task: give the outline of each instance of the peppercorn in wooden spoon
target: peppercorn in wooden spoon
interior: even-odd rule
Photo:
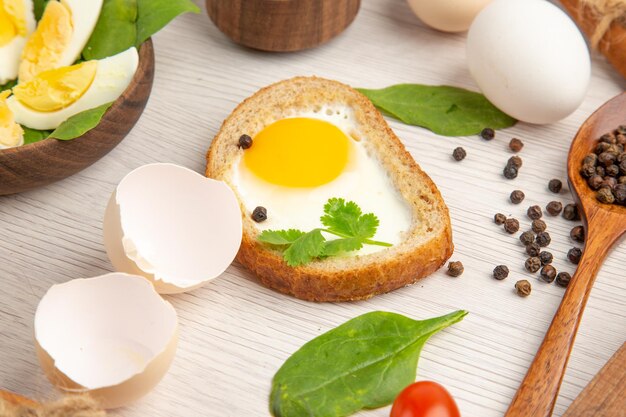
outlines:
[[[595,192],[580,174],[581,163],[586,155],[592,152],[600,136],[615,129],[620,125],[626,124],[626,93],[622,93],[606,103],[590,116],[579,130],[571,145],[568,160],[568,176],[570,187],[581,211],[587,233],[586,244],[576,272],[567,289],[538,352],[512,402],[504,417],[549,417],[552,413],[580,321],[592,286],[603,261],[616,241],[626,232],[626,207],[613,204],[602,204],[596,198]]]

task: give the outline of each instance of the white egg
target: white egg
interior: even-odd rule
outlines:
[[[82,51],[86,45],[98,21],[102,7],[103,0],[61,0],[62,4],[66,5],[70,9],[72,16],[73,31],[70,43],[65,51],[64,51],[58,67],[72,65],[80,56]]]
[[[467,31],[476,15],[492,0],[408,0],[409,5],[418,18],[428,25],[436,29],[447,32],[460,32]]]
[[[29,128],[43,130],[54,129],[70,117],[81,112],[116,100],[125,90],[132,80],[138,65],[138,54],[136,49],[132,47],[122,53],[97,61],[97,71],[92,83],[84,94],[74,102],[61,110],[48,112],[34,110],[22,103],[14,96],[9,97],[7,104],[13,113],[18,123]]]
[[[24,24],[25,33],[23,36],[17,33],[9,42],[0,46],[0,85],[17,78],[20,58],[23,49],[30,34],[35,30],[36,24],[34,13],[32,0],[12,0],[15,2],[19,2],[23,3],[24,11],[24,15],[19,18],[20,25]],[[1,9],[0,13],[4,13]],[[7,3],[5,1],[5,8]]]
[[[265,207],[268,213],[268,220],[256,224],[259,230],[292,228],[308,231],[322,226],[320,220],[325,203],[331,198],[337,197],[357,203],[364,213],[374,213],[379,219],[380,223],[374,239],[392,244],[399,244],[403,239],[403,234],[411,228],[411,211],[407,204],[396,189],[380,162],[369,154],[367,148],[367,138],[360,133],[352,110],[348,106],[327,104],[315,110],[295,111],[287,117],[310,118],[326,121],[339,128],[349,139],[351,149],[348,164],[335,179],[325,184],[313,187],[291,187],[273,184],[262,179],[248,168],[241,157],[233,165],[232,182],[247,212],[251,213],[257,205]],[[385,249],[385,246],[365,245],[361,250],[348,253],[349,256],[369,254]]]
[[[564,118],[577,109],[585,97],[590,79],[590,58],[586,43],[573,21],[555,5],[543,0],[495,0],[478,15],[469,30],[467,42],[467,59],[470,72],[485,96],[502,111],[522,121],[539,124],[552,123]]]

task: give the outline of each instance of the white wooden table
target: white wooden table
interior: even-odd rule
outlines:
[[[519,218],[524,229],[530,227],[524,211],[531,203],[544,205],[555,197],[546,188],[551,177],[565,179],[566,152],[578,127],[593,110],[624,89],[625,83],[602,58],[593,58],[593,79],[582,107],[563,122],[547,126],[518,125],[499,134],[489,143],[476,137],[450,138],[437,136],[425,130],[390,121],[391,126],[440,189],[451,211],[456,249],[453,258],[464,262],[465,274],[455,280],[441,271],[413,286],[360,303],[314,304],[280,295],[261,286],[236,263],[224,275],[203,288],[188,294],[167,297],[180,312],[181,340],[174,365],[157,389],[138,403],[111,415],[128,417],[267,416],[271,378],[286,358],[305,342],[354,316],[373,310],[394,311],[417,318],[427,318],[462,308],[471,312],[463,322],[433,337],[423,350],[417,377],[441,382],[453,393],[465,417],[502,416],[526,371],[558,305],[564,289],[525,274],[522,244],[493,224],[492,215],[499,211]],[[465,65],[465,35],[443,34],[423,27],[402,0],[365,0],[354,24],[340,37],[317,49],[291,54],[267,54],[235,46],[212,25],[206,15],[185,15],[155,37],[157,69],[153,93],[143,117],[125,141],[101,161],[74,177],[39,190],[0,199],[0,387],[41,399],[56,395],[38,367],[32,341],[32,319],[38,301],[50,285],[75,278],[95,276],[113,270],[103,249],[101,222],[107,198],[124,174],[141,165],[157,161],[178,163],[203,173],[204,155],[221,122],[241,100],[267,84],[296,75],[319,75],[362,87],[380,87],[403,82],[447,84],[476,89]],[[558,417],[626,338],[626,244],[622,243],[612,254],[600,272],[586,310],[555,411]],[[550,246],[558,270],[574,272],[564,255],[573,244],[567,235],[574,224],[559,218],[546,218],[554,242]],[[524,165],[517,180],[505,180],[500,173],[510,154],[506,145],[512,136],[524,139]],[[530,298],[520,298],[512,291],[516,279],[528,278],[534,287]],[[495,281],[490,274],[496,264],[508,264],[512,273],[505,281]],[[523,204],[514,207],[507,199],[510,191],[521,188],[527,196]],[[451,160],[452,149],[462,145],[469,157],[459,164]],[[361,416],[387,416],[389,407],[357,414]],[[555,198],[565,203],[572,201],[568,191]]]

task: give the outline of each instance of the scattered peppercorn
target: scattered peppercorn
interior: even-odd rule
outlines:
[[[557,179],[551,179],[548,184],[548,188],[551,192],[559,194],[562,188],[562,184],[561,180]]]
[[[580,248],[574,247],[568,251],[567,256],[568,260],[574,264],[578,264],[582,255],[582,251]]]
[[[530,294],[532,289],[531,286],[530,282],[526,280],[518,280],[515,285],[516,294],[522,297],[526,297]]]
[[[498,280],[502,280],[508,277],[509,271],[508,267],[504,265],[499,265],[494,268],[493,273],[493,277]]]
[[[531,245],[526,246],[526,253],[531,257],[535,257],[539,256],[541,251],[541,247],[536,243],[529,244]]]
[[[561,202],[557,201],[552,201],[546,205],[546,210],[550,216],[556,216],[560,214],[563,208],[563,206]]]
[[[551,242],[551,238],[548,232],[541,232],[537,234],[536,240],[537,244],[541,247],[545,247],[549,245]]]
[[[252,138],[248,135],[244,134],[240,136],[238,143],[238,147],[242,149],[248,149],[252,146],[253,142]]]
[[[541,218],[542,216],[542,211],[541,207],[537,205],[533,205],[528,208],[527,213],[528,217],[532,220],[536,220]]]
[[[463,147],[458,147],[456,148],[455,148],[452,154],[453,158],[457,161],[459,161],[463,160],[466,156],[467,154]]]
[[[536,233],[539,233],[545,231],[547,227],[546,223],[542,220],[540,219],[536,219],[538,220],[533,220],[531,226],[532,230]]]
[[[510,200],[513,204],[517,204],[521,203],[524,199],[525,198],[525,194],[520,190],[514,190],[510,195]]]
[[[529,257],[525,262],[525,267],[529,272],[533,273],[537,272],[540,268],[541,266],[541,262],[539,258],[540,257]]]
[[[447,274],[453,277],[457,277],[464,273],[464,267],[461,261],[453,261],[448,263],[448,269]]]
[[[565,272],[559,272],[556,278],[556,284],[562,287],[567,287],[571,279],[571,275],[569,273]]]
[[[251,216],[254,221],[258,223],[262,222],[266,220],[267,220],[267,212],[266,208],[261,206],[257,206],[253,211]]]
[[[526,231],[520,235],[520,240],[524,246],[527,246],[535,242],[535,236],[533,232],[531,231]]]
[[[562,216],[567,220],[574,221],[580,220],[580,216],[578,208],[576,204],[570,203],[572,204],[568,204],[564,207]]]
[[[495,224],[500,225],[504,224],[506,220],[506,216],[504,214],[500,213],[496,213],[494,216],[494,220]]]
[[[553,256],[551,252],[546,251],[542,251],[541,253],[540,251],[539,257],[542,265],[546,265],[552,263],[553,259]]]
[[[571,229],[570,234],[571,239],[577,242],[582,243],[584,242],[585,238],[585,234],[584,227],[580,225]]]
[[[486,140],[490,140],[494,139],[495,135],[495,133],[494,129],[487,127],[482,130],[480,134],[481,137]]]
[[[541,279],[548,283],[552,283],[556,277],[557,273],[556,269],[551,265],[547,265],[543,266],[540,273]]]
[[[517,152],[521,151],[524,145],[524,144],[520,139],[516,138],[512,138],[509,143],[509,147],[513,152]]]
[[[509,165],[513,166],[518,169],[522,167],[523,163],[523,161],[521,157],[517,156],[511,156],[507,162],[507,165]]]
[[[518,168],[515,167],[510,165],[506,165],[503,171],[503,174],[505,178],[509,179],[513,179],[517,177],[518,175]]]
[[[517,232],[519,229],[519,221],[513,218],[510,218],[505,220],[504,227],[505,231],[509,233],[509,234],[513,234]]]

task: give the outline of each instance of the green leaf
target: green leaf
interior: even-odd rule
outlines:
[[[447,315],[427,320],[417,321],[398,314],[385,312],[371,312],[355,318],[305,344],[287,360],[274,376],[270,398],[270,412],[277,417],[341,417],[350,415],[362,409],[375,408],[390,404],[405,386],[415,381],[418,358],[423,345],[431,335],[463,319],[467,312],[460,310]]]
[[[346,203],[344,199],[338,198],[330,198],[324,208],[325,215],[320,218],[323,225],[327,227],[329,231],[337,233],[346,237],[355,237],[364,239],[372,237],[375,235],[379,222],[376,216],[370,213],[363,215],[361,210],[355,202],[350,201]]]
[[[105,113],[114,102],[110,102],[95,108],[90,109],[77,114],[69,118],[56,128],[50,135],[50,137],[62,140],[69,140],[77,138],[97,126]]]
[[[432,86],[416,84],[400,84],[377,90],[367,89],[357,89],[370,99],[375,106],[387,113],[407,124],[424,127],[438,134],[446,136],[464,136],[478,134],[483,128],[488,127],[499,129],[509,127],[515,124],[516,120],[498,109],[485,98],[482,94],[459,88],[448,86]]]
[[[2,85],[0,85],[0,92],[10,89],[12,89],[16,84],[17,86],[17,80],[11,80]]]
[[[293,229],[287,230],[265,230],[259,235],[258,240],[265,243],[276,245],[287,245],[291,244],[305,233],[299,230]]]
[[[309,263],[313,259],[322,255],[324,250],[324,244],[325,240],[321,233],[320,229],[315,229],[307,233],[303,234],[299,237],[284,251],[283,256],[288,265],[293,267]]]
[[[115,55],[126,50],[135,45],[137,37],[137,0],[104,0],[100,16],[96,25],[82,53],[84,60],[101,59]]]
[[[40,20],[42,16],[46,6],[49,1],[50,0],[33,0],[33,4],[34,10],[35,19],[38,21]]]
[[[47,130],[38,130],[27,128],[29,127],[22,126],[24,133],[24,145],[37,142],[45,139],[50,136],[51,131]]]
[[[172,20],[181,14],[189,12],[194,13],[200,13],[200,9],[190,0],[137,0],[138,11],[137,22],[137,37],[135,45],[138,46],[169,23]]]
[[[327,241],[326,240],[323,252],[323,256],[335,256],[344,253],[361,249],[363,246],[363,239],[359,238],[341,238]]]

